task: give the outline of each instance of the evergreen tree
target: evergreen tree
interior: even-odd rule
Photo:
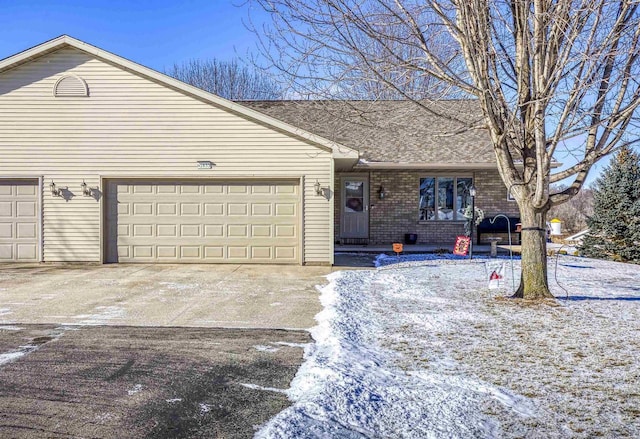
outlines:
[[[593,215],[586,220],[590,231],[585,238],[581,249],[585,256],[628,262],[640,263],[640,155],[628,147],[623,147],[614,157],[594,186],[594,196]]]

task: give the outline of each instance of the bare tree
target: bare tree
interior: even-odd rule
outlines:
[[[639,0],[306,0],[252,0],[271,13],[272,23],[261,32],[263,53],[288,81],[308,94],[315,90],[341,98],[347,85],[358,82],[379,84],[420,105],[427,111],[435,111],[419,100],[434,94],[422,95],[406,84],[405,79],[415,75],[437,79],[439,91],[461,93],[477,98],[483,113],[482,123],[488,128],[501,177],[518,204],[523,225],[522,242],[522,278],[515,297],[538,299],[552,297],[548,287],[545,233],[546,215],[550,208],[566,201],[579,192],[593,164],[619,146],[637,141],[637,109],[640,103],[639,20]],[[554,159],[559,153],[571,155],[574,163],[558,172],[554,170]],[[562,192],[550,194],[549,184],[571,178],[571,182]]]
[[[166,74],[184,82],[230,100],[270,100],[282,98],[282,92],[277,82],[271,79],[267,74],[248,66],[240,65],[237,60],[223,61],[214,58],[210,60],[193,60],[180,64],[175,64]]]

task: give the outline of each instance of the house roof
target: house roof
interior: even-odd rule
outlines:
[[[206,102],[292,135],[306,140],[319,147],[333,152],[333,157],[343,162],[355,162],[358,157],[358,152],[333,140],[326,139],[319,134],[309,132],[280,119],[275,118],[263,112],[256,111],[238,103],[233,102],[180,81],[149,68],[66,35],[58,37],[4,59],[0,60],[0,73],[13,68],[37,58],[65,47],[72,47],[166,86]]]
[[[496,168],[496,161],[488,131],[483,124],[479,104],[474,100],[442,100],[419,105],[411,101],[243,101],[244,105],[301,128],[359,151],[360,155],[359,168],[407,168],[413,167],[436,168]]]

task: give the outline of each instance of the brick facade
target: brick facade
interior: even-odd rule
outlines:
[[[393,242],[403,242],[405,233],[417,233],[419,244],[435,244],[452,245],[456,236],[464,233],[464,221],[419,221],[419,186],[421,177],[440,176],[473,177],[476,190],[476,206],[485,212],[485,217],[491,217],[499,213],[519,217],[518,205],[513,201],[507,201],[507,192],[497,170],[436,172],[420,170],[377,170],[359,173],[337,174],[335,184],[335,232],[336,242],[340,242],[340,219],[342,204],[341,176],[346,175],[355,175],[368,176],[370,192],[369,244],[389,244]],[[386,196],[380,201],[378,193],[381,186],[385,188]]]

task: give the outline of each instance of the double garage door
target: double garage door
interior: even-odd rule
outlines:
[[[38,180],[16,180],[2,179],[0,183],[0,262],[34,262],[39,260],[39,201]]]
[[[300,263],[300,198],[299,181],[271,181],[239,182],[152,180],[109,180],[106,185],[105,262],[228,263]]]

